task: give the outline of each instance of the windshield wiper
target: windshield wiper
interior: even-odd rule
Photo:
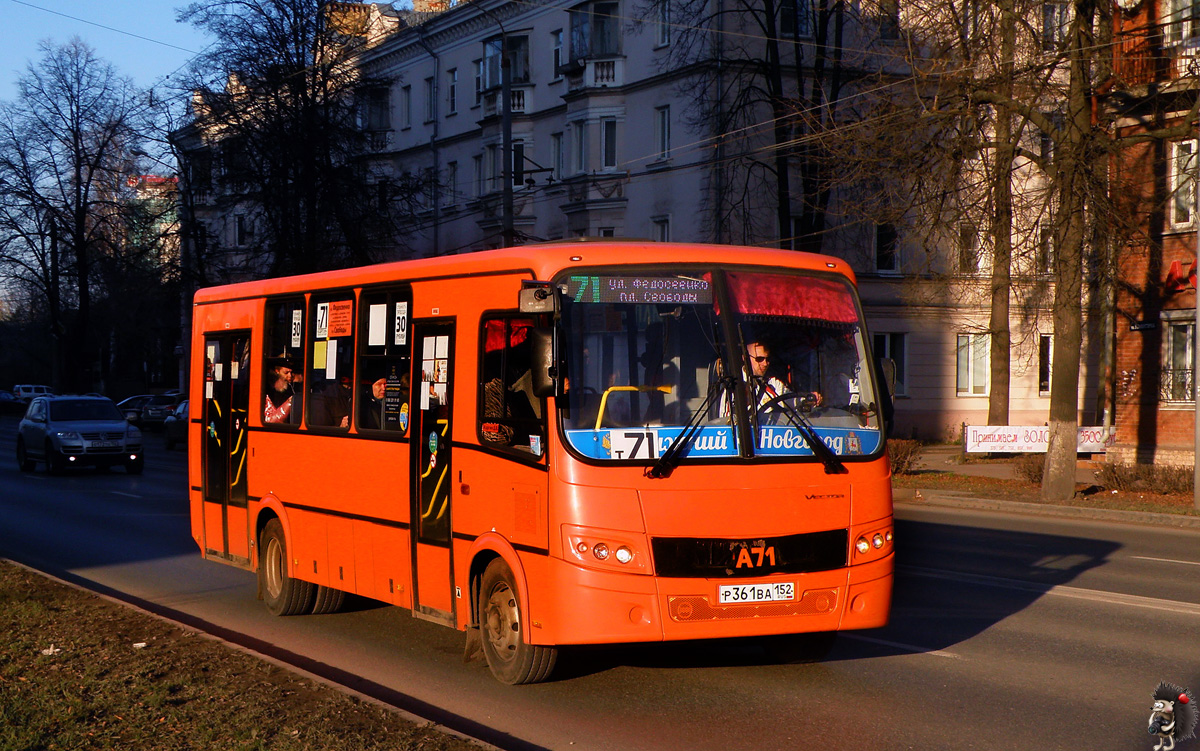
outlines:
[[[683,449],[692,439],[699,428],[702,418],[706,415],[715,395],[722,389],[730,390],[734,389],[734,378],[726,376],[713,381],[709,388],[704,400],[693,414],[684,429],[672,441],[667,448],[654,464],[646,470],[646,476],[655,479],[667,477],[677,465],[683,454]]]
[[[814,427],[794,406],[787,404],[786,398],[780,397],[778,401],[778,405],[791,424],[803,433],[813,452],[823,464],[826,474],[843,474],[849,472],[834,452],[820,437],[816,432]]]

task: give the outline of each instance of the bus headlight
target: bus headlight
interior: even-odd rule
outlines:
[[[575,525],[563,525],[563,548],[568,560],[587,567],[625,573],[649,574],[648,546],[644,536],[632,533],[592,528]]]
[[[893,530],[890,524],[872,529],[866,525],[866,529],[861,528],[855,538],[853,559],[852,563],[863,563],[881,558],[890,553],[892,549],[893,537]]]

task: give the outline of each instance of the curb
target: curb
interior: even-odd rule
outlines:
[[[983,498],[947,491],[933,491],[904,488],[894,490],[894,506],[901,508],[918,508],[924,506],[933,506],[995,511],[1008,513],[1131,523],[1153,526],[1187,529],[1200,529],[1200,516],[1054,505]],[[915,498],[916,490],[920,490],[922,496],[920,500]]]

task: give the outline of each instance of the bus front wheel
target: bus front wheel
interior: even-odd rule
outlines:
[[[258,575],[260,592],[269,611],[278,616],[303,614],[311,612],[315,595],[315,589],[313,584],[292,578],[288,573],[288,556],[282,526],[278,519],[271,519],[264,527],[260,540]]]
[[[488,666],[495,677],[504,684],[513,685],[541,682],[549,676],[557,660],[557,648],[531,645],[524,641],[522,634],[522,622],[525,615],[512,571],[503,559],[497,558],[487,565],[481,581],[479,600],[479,613],[482,647]]]

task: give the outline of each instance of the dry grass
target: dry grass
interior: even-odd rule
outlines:
[[[415,725],[378,706],[361,701],[183,629],[0,561],[0,630],[5,634],[5,649],[0,655],[0,749],[195,749],[364,751],[378,749],[419,749],[423,751],[479,751],[477,746],[427,727]]]

